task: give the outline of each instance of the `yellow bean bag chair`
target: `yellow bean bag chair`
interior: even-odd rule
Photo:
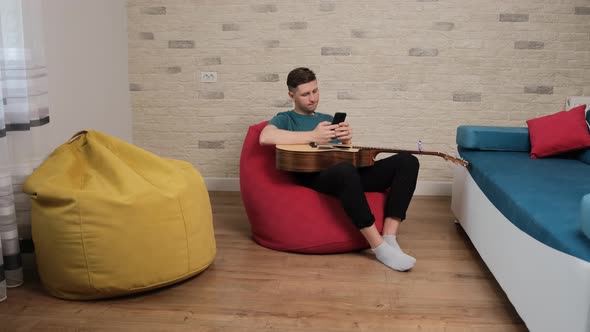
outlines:
[[[187,162],[162,158],[123,141],[96,131],[82,131],[56,149],[48,158],[25,182],[23,189],[32,199],[32,231],[39,275],[44,286],[51,295],[66,299],[86,300],[110,297],[139,292],[168,285],[198,274],[211,264],[216,254],[211,208],[207,189],[200,174]]]

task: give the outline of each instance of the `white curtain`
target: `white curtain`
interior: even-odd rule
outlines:
[[[0,106],[0,301],[6,298],[6,288],[20,286],[23,282],[23,273],[20,241],[31,241],[31,219],[29,198],[22,193],[22,185],[24,181],[48,154],[47,138],[49,134],[48,80],[45,62],[43,37],[42,0],[0,0],[0,97],[1,101]]]

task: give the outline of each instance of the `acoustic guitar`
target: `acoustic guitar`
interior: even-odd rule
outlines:
[[[462,159],[456,158],[444,153],[418,150],[408,150],[384,148],[357,146],[338,144],[323,144],[309,143],[311,144],[291,145],[276,145],[276,168],[280,170],[295,172],[317,172],[336,164],[343,162],[347,162],[357,167],[364,167],[374,165],[376,156],[380,153],[407,153],[419,155],[429,155],[436,156],[463,166],[468,166],[468,162]]]

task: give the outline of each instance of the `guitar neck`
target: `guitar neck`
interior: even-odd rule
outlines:
[[[380,147],[358,146],[353,146],[351,147],[356,149],[363,150],[371,150],[377,153],[402,153],[419,154],[428,155],[445,156],[446,154],[440,152],[430,151],[411,150],[403,149],[397,149]]]
[[[442,158],[464,166],[468,166],[468,162],[451,156],[447,154],[441,152],[431,151],[411,150],[401,149],[396,149],[379,147],[357,146],[352,146],[352,148],[363,150],[370,150],[375,157],[380,153],[406,153],[418,155],[428,155],[437,156]]]

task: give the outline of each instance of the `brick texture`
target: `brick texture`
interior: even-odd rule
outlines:
[[[499,16],[499,21],[502,22],[528,22],[529,20],[529,14],[522,14],[504,13],[500,13]]]
[[[567,95],[590,95],[590,6],[583,0],[542,1],[482,0],[351,1],[321,0],[296,1],[288,0],[163,1],[128,0],[129,84],[132,99],[134,143],[162,156],[186,160],[194,164],[205,177],[238,177],[241,146],[248,127],[291,108],[285,82],[288,71],[299,66],[308,66],[317,72],[321,94],[320,112],[346,111],[353,127],[357,144],[413,149],[420,138],[425,149],[456,154],[455,135],[457,126],[465,124],[523,126],[528,119],[562,110]],[[438,157],[421,157],[420,181],[451,181],[451,165]],[[200,82],[200,72],[218,72],[217,83]]]
[[[544,47],[544,42],[538,41],[516,41],[515,44],[515,49],[543,49]]]

